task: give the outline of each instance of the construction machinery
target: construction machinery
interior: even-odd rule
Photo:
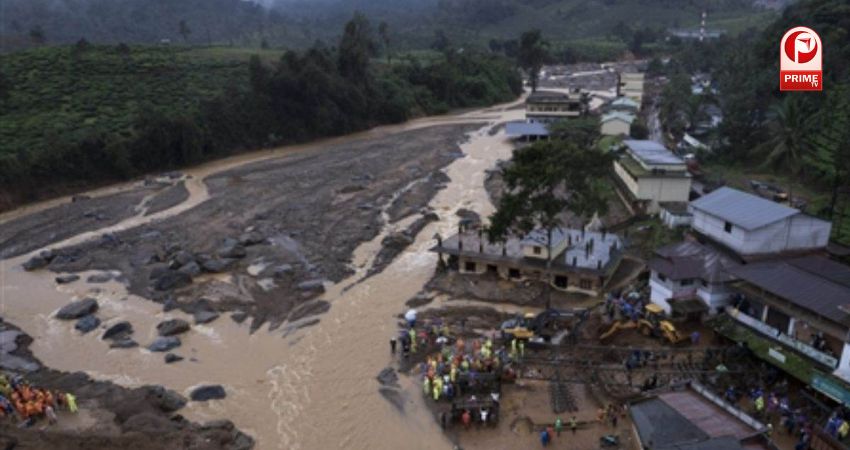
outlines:
[[[649,336],[659,337],[674,345],[687,341],[687,336],[682,335],[677,329],[673,323],[663,317],[663,309],[659,306],[653,303],[649,303],[644,308],[644,312],[643,317],[633,320],[626,320],[615,322],[604,332],[600,335],[599,339],[603,341],[623,330],[633,329],[637,329],[643,334]]]
[[[575,335],[582,324],[589,314],[589,310],[568,310],[548,309],[538,314],[528,313],[520,317],[516,317],[503,322],[500,327],[504,339],[519,339],[539,343],[545,343],[560,344],[563,337]]]

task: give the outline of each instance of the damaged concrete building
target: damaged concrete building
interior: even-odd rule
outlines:
[[[556,289],[573,292],[580,292],[595,295],[600,292],[622,257],[624,242],[617,234],[557,227],[551,230],[551,246],[548,230],[538,229],[523,237],[511,237],[502,243],[490,243],[481,230],[466,230],[438,242],[431,250],[440,254],[441,259],[446,255],[448,267],[463,273],[496,275],[504,279],[519,281],[528,279],[545,280]]]

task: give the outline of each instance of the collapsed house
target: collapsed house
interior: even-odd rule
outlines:
[[[578,229],[556,227],[551,230],[551,246],[549,241],[550,231],[538,228],[524,237],[509,237],[503,242],[493,243],[488,241],[481,230],[465,230],[446,239],[441,239],[431,250],[440,254],[441,260],[446,255],[448,267],[463,273],[496,275],[504,279],[519,281],[529,279],[546,281],[554,288],[565,291],[586,293],[595,295],[599,293],[621,259],[625,242],[616,234]]]

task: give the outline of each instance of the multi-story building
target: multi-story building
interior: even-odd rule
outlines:
[[[626,194],[632,201],[633,208],[652,214],[660,212],[659,202],[688,202],[691,184],[691,177],[683,160],[657,142],[645,140],[625,140],[625,153],[614,162],[614,170]]]
[[[585,92],[577,90],[572,90],[567,93],[552,91],[539,90],[529,95],[526,101],[526,120],[529,121],[548,123],[564,119],[580,117],[586,114],[588,107],[589,99],[589,95]]]
[[[659,248],[648,264],[651,271],[649,284],[651,289],[650,300],[662,307],[668,315],[679,316],[706,312],[712,314],[719,312],[729,303],[729,283],[737,279],[727,271],[741,264],[733,257],[710,245],[700,243],[694,240],[686,240]]]

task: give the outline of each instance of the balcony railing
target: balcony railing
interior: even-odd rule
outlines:
[[[730,316],[739,322],[783,344],[788,347],[821,364],[832,369],[836,369],[839,363],[838,359],[814,348],[781,332],[781,331],[769,325],[743,313],[734,308],[730,308],[728,312]]]

